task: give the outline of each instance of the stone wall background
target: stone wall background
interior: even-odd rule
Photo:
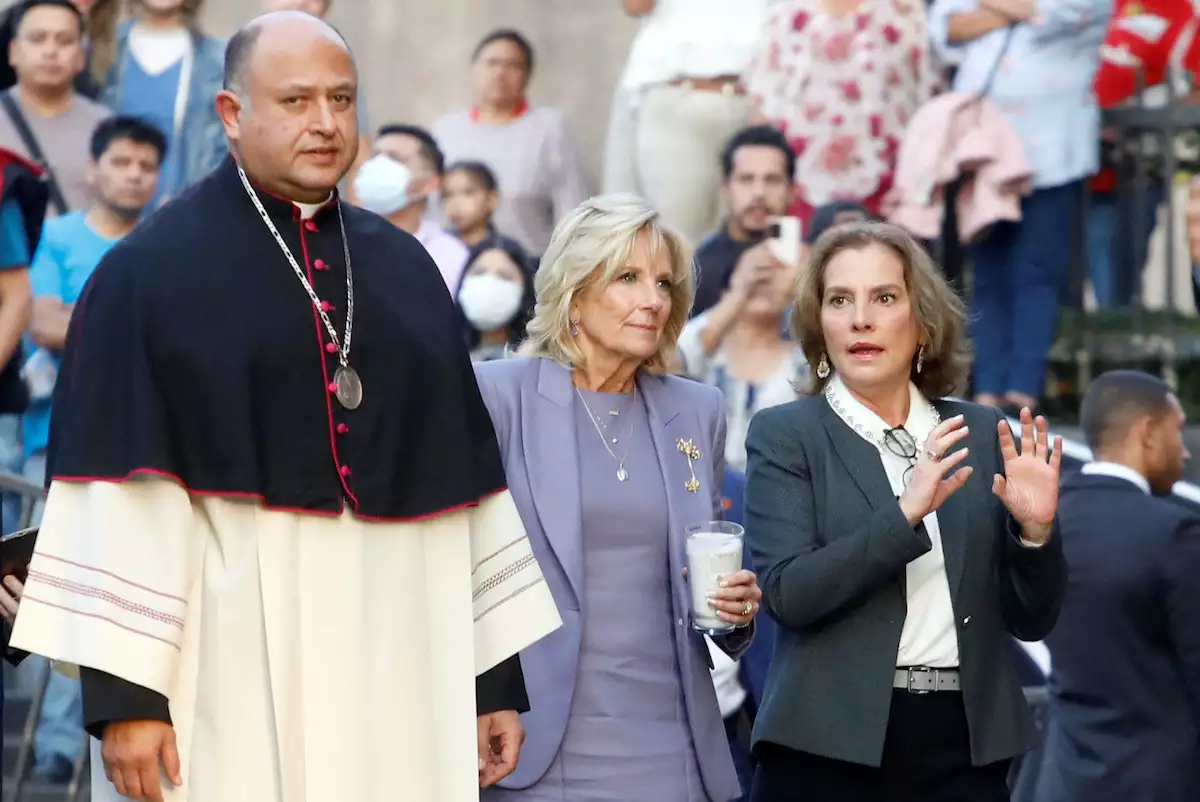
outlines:
[[[409,122],[428,126],[441,114],[470,103],[469,61],[476,42],[493,29],[510,26],[519,30],[534,43],[537,63],[529,97],[534,102],[563,108],[582,144],[593,173],[598,176],[602,165],[603,143],[612,96],[637,24],[622,12],[619,0],[333,0],[329,20],[345,34],[358,58],[373,127],[384,122]],[[206,0],[202,22],[211,33],[228,35],[259,11],[259,0]]]

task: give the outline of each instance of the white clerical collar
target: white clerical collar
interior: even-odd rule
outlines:
[[[856,398],[843,383],[839,376],[835,374],[826,386],[825,395],[830,405],[843,420],[862,437],[883,450],[883,434],[893,428],[876,413]],[[919,443],[923,443],[929,433],[939,422],[938,414],[931,404],[910,381],[910,409],[903,427]]]
[[[330,202],[333,198],[333,193],[331,192],[330,196],[320,203],[312,204],[293,201],[293,204],[299,209],[302,219],[310,219],[322,208]]]
[[[1104,461],[1096,461],[1085,464],[1080,471],[1086,475],[1096,475],[1122,479],[1134,484],[1145,493],[1150,494],[1151,490],[1148,480],[1142,475],[1128,466],[1119,463]]]

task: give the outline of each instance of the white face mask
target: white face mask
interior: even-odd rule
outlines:
[[[523,286],[492,274],[473,274],[465,277],[461,286],[458,297],[458,303],[464,314],[473,327],[480,332],[491,332],[505,326],[512,320],[519,310],[523,295]]]
[[[404,165],[384,155],[377,155],[362,164],[354,180],[354,189],[361,207],[383,216],[388,216],[411,205],[415,200],[409,193],[409,186],[412,181],[412,172]]]

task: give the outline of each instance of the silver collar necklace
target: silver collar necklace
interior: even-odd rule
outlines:
[[[240,164],[237,169],[241,182],[264,223],[270,231],[309,296],[327,331],[331,341],[337,349],[339,365],[333,379],[334,393],[339,403],[348,410],[354,410],[361,404],[363,396],[363,386],[359,376],[349,363],[354,307],[354,294],[351,261],[346,232],[340,202],[336,203],[345,259],[347,295],[344,338],[340,338],[320,300],[300,265],[267,213]]]

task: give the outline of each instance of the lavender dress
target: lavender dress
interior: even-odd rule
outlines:
[[[583,621],[579,666],[568,724],[560,751],[541,780],[526,790],[491,789],[483,793],[487,802],[707,802],[689,733],[676,654],[669,584],[667,498],[645,408],[640,398],[598,393],[582,393],[591,409],[607,426],[606,436],[616,457],[624,456],[629,480],[623,483],[616,478],[617,461],[607,452],[583,404],[576,398],[576,430],[579,449],[584,550]],[[618,418],[607,415],[611,407],[622,410]]]

